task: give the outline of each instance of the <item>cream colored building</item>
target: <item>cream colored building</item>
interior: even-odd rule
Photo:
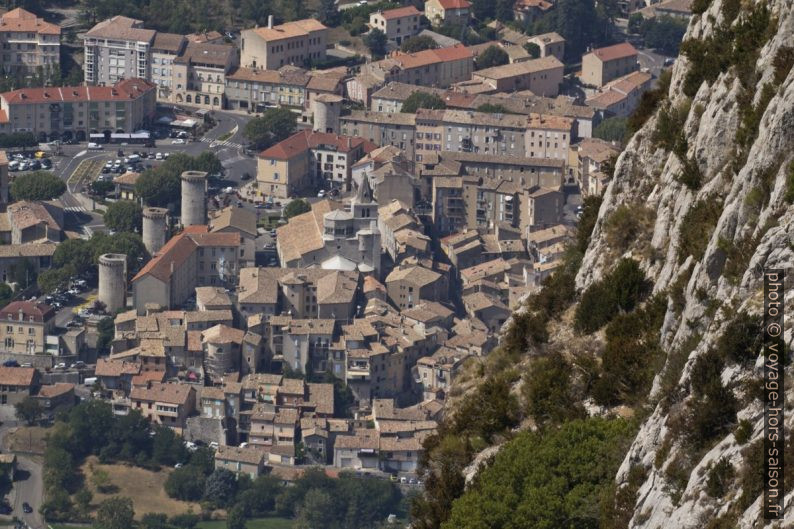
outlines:
[[[201,108],[217,110],[224,108],[226,79],[226,75],[237,65],[237,54],[235,49],[232,45],[196,43],[191,42],[185,47],[184,52],[173,60],[173,92],[172,101],[176,103],[196,106]]]
[[[361,74],[367,74],[385,84],[392,81],[396,81],[410,84],[445,88],[453,84],[471,79],[473,70],[473,55],[464,45],[457,45],[451,47],[425,50],[414,53],[393,52],[390,56],[382,60],[363,65],[361,69]]]
[[[530,158],[543,158],[567,160],[574,122],[571,118],[539,114],[529,114],[528,119],[527,130],[525,138],[526,143],[525,155]]]
[[[423,14],[412,5],[403,7],[370,13],[369,26],[372,30],[377,29],[383,32],[389,41],[399,45],[405,40],[417,34],[420,30],[420,19]]]
[[[639,69],[638,52],[628,41],[610,46],[596,49],[582,57],[582,74],[581,79],[584,84],[600,87],[615,79],[629,74]]]
[[[149,123],[155,114],[156,98],[154,85],[141,79],[127,79],[110,86],[91,86],[24,88],[0,94],[0,132],[6,133],[27,131],[37,133],[41,139],[48,138],[57,139],[69,137],[85,140],[90,133],[132,132]]]
[[[477,71],[472,74],[472,83],[481,83],[490,87],[494,92],[510,92],[528,90],[537,96],[553,97],[557,95],[563,79],[564,65],[557,57],[552,55],[536,59],[493,67]],[[477,92],[483,93],[484,89]]]
[[[157,99],[164,101],[171,101],[174,88],[174,62],[184,51],[188,41],[183,35],[157,32],[154,37],[152,45],[150,49],[151,61],[151,80],[157,87]]]
[[[563,63],[564,59],[565,49],[565,39],[556,32],[551,32],[549,33],[541,34],[532,36],[527,39],[527,42],[536,44],[540,49],[540,57],[544,57],[553,56]]]
[[[290,22],[276,26],[272,25],[272,15],[268,21],[268,26],[243,30],[241,34],[241,58],[240,62],[242,66],[270,70],[276,70],[286,65],[293,65],[302,66],[311,61],[322,61],[326,58],[327,29],[323,24],[314,19],[307,19]]]
[[[140,411],[143,416],[154,423],[169,427],[180,433],[185,429],[187,418],[196,411],[196,390],[188,384],[176,383],[158,383],[154,382],[142,387],[141,386],[133,387],[130,394],[131,408]]]
[[[35,74],[40,67],[44,74],[60,73],[60,41],[61,29],[58,25],[47,22],[33,14],[21,8],[16,8],[6,13],[0,17],[0,46],[2,50],[0,65],[5,73],[29,75]]]
[[[84,34],[84,78],[87,85],[111,85],[122,79],[137,78],[150,80],[150,50],[156,31],[143,28],[143,21],[121,16],[116,16],[98,23]]]
[[[428,0],[425,4],[425,17],[435,26],[443,26],[444,24],[463,25],[467,24],[469,19],[471,6],[470,2],[466,0]]]
[[[48,345],[47,337],[53,334],[55,326],[55,311],[47,305],[24,301],[14,301],[0,309],[0,347],[3,352],[21,354],[58,354],[57,340],[54,352]]]

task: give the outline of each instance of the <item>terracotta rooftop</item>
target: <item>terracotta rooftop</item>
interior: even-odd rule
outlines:
[[[185,40],[185,36],[180,34],[157,32],[152,45],[152,50],[169,52],[174,54],[180,51]]]
[[[413,5],[397,8],[382,11],[380,14],[384,19],[389,20],[406,17],[413,16],[418,16],[422,14],[421,12],[416,9]]]
[[[438,2],[444,10],[451,9],[467,9],[471,7],[471,3],[466,0],[438,0]]]
[[[25,32],[42,34],[57,35],[61,35],[61,30],[60,26],[45,21],[34,14],[21,8],[16,8],[6,13],[0,17],[0,32]]]
[[[124,101],[138,98],[155,89],[155,85],[143,79],[124,79],[111,86],[83,86],[61,87],[26,88],[5,92],[0,95],[9,105],[18,104],[49,103],[86,101]]]
[[[214,459],[218,460],[229,461],[255,465],[260,465],[266,456],[267,452],[261,448],[252,446],[240,447],[222,445],[217,448]]]
[[[295,37],[308,36],[310,32],[322,31],[328,28],[316,19],[305,19],[286,23],[269,28],[267,27],[260,27],[251,30],[267,42],[271,42]]]
[[[338,152],[345,153],[362,146],[365,153],[375,150],[376,146],[364,138],[356,137],[342,136],[330,133],[315,132],[308,130],[303,130],[260,153],[259,157],[265,159],[289,160],[310,150],[322,146]]]
[[[53,308],[48,305],[27,301],[13,301],[0,310],[0,319],[5,320],[13,320],[20,321],[20,314],[25,322],[34,321],[32,322],[41,323],[47,321],[56,315]]]
[[[21,386],[26,387],[33,384],[36,372],[36,368],[18,367],[8,367],[0,366],[0,385],[13,386]]]
[[[636,57],[638,52],[629,42],[624,42],[618,44],[593,50],[589,55],[593,55],[603,62],[634,56]]]
[[[218,68],[224,68],[231,65],[236,51],[233,46],[225,44],[217,44],[189,42],[186,47],[183,53],[174,60],[175,63],[183,63],[198,64]]]
[[[138,400],[144,401],[159,402],[176,405],[182,405],[186,404],[191,393],[195,391],[192,387],[186,384],[176,383],[154,383],[149,387],[136,387],[131,390],[130,397],[133,401]]]
[[[115,40],[126,40],[151,43],[156,33],[156,30],[144,29],[142,21],[122,16],[115,16],[111,18],[98,23],[84,35],[88,38],[105,38]]]

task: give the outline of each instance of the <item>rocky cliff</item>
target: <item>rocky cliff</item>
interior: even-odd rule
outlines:
[[[761,314],[762,268],[788,268],[785,341],[791,349],[794,312],[794,208],[791,204],[794,168],[794,71],[790,66],[794,37],[794,8],[791,0],[747,1],[713,0],[704,12],[693,17],[684,40],[704,41],[745,24],[744,30],[758,34],[747,21],[766,5],[768,34],[760,36],[748,66],[732,64],[700,82],[691,69],[708,67],[714,56],[701,57],[702,49],[687,52],[674,66],[666,102],[632,138],[616,163],[614,177],[604,196],[592,237],[575,282],[580,292],[606,275],[618,257],[625,256],[638,260],[657,293],[667,292],[670,297],[661,333],[661,344],[667,355],[665,366],[656,376],[649,401],[657,403],[641,426],[615,480],[626,484],[631,468],[640,465],[645,471],[629,528],[696,528],[730,512],[732,522],[743,528],[759,527],[760,496],[747,497],[737,485],[718,499],[706,493],[711,468],[722,459],[739,469],[748,456],[746,448],[763,434],[762,401],[747,397],[747,383],[763,377],[762,360],[744,365],[727,364],[719,375],[740,402],[737,420],[749,421],[749,437],[738,442],[735,433],[729,433],[699,454],[685,448],[674,427],[676,411],[693,398],[689,377],[696,359],[712,349],[736,313]],[[665,149],[659,137],[660,118],[673,123],[682,133],[672,149]],[[660,398],[665,377],[672,377],[678,397],[674,406]],[[787,392],[789,433],[794,425],[792,374],[789,366]],[[794,497],[790,491],[785,500],[788,516],[782,527],[794,525]],[[615,243],[617,229],[633,232],[625,247]],[[613,221],[616,214],[633,215],[633,219],[619,224]],[[734,41],[733,47],[746,45],[744,41]]]

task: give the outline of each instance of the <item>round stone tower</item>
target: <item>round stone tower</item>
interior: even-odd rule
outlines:
[[[142,237],[144,245],[149,253],[153,255],[165,244],[166,240],[167,226],[166,227],[167,209],[155,207],[147,207],[143,209],[143,224]]]
[[[98,300],[104,303],[107,312],[111,314],[120,309],[126,308],[126,290],[127,286],[126,277],[126,256],[123,254],[104,254],[99,257],[98,270],[99,268],[99,285]]]
[[[201,225],[206,224],[206,199],[207,173],[200,171],[186,171],[181,174],[181,220],[182,226]]]
[[[329,133],[339,133],[339,120],[341,111],[342,97],[334,94],[322,94],[317,96],[312,100],[311,107],[313,115],[313,130],[318,132]]]

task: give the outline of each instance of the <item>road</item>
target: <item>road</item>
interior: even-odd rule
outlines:
[[[24,521],[33,529],[44,529],[46,526],[43,518],[39,513],[43,498],[43,486],[42,467],[41,463],[26,455],[17,454],[17,472],[12,491],[8,494],[8,500],[13,510],[12,515]],[[20,425],[14,415],[14,407],[9,405],[2,405],[0,409],[0,446],[5,447],[4,438],[9,431]],[[33,509],[33,513],[24,513],[22,507],[23,502],[28,502]]]

